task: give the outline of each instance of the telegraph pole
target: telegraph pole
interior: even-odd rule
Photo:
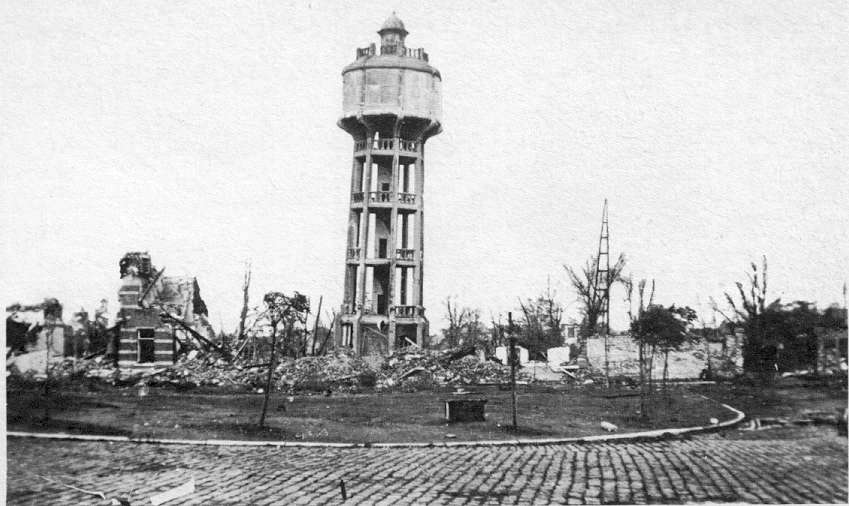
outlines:
[[[509,358],[511,370],[511,383],[512,405],[512,418],[513,430],[517,431],[517,406],[516,383],[516,363],[519,361],[516,353],[516,341],[512,318],[512,313],[508,311],[508,321],[509,343],[510,347],[509,354]]]

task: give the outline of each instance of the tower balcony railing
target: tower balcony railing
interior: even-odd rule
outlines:
[[[415,261],[415,249],[409,248],[397,248],[396,251],[396,259],[404,261]]]
[[[420,306],[410,305],[397,305],[391,307],[391,313],[397,318],[414,318],[418,316],[424,316],[424,308]]]
[[[372,151],[393,152],[395,148],[395,144],[397,139],[400,151],[410,153],[417,153],[420,143],[416,140],[390,138],[372,139],[371,144],[365,139],[358,139],[354,141],[354,152],[363,152],[366,148],[370,147]]]
[[[416,49],[403,47],[397,44],[386,44],[381,46],[381,55],[395,55],[418,59],[425,61],[429,61],[429,57],[422,47]],[[361,55],[358,49],[358,58],[367,54]],[[362,48],[365,49],[372,49],[370,48]],[[374,54],[372,52],[369,56]]]
[[[394,149],[395,139],[393,138],[385,138],[383,139],[373,139],[372,144],[372,151],[391,151]]]
[[[364,57],[370,56],[374,56],[376,51],[376,45],[373,43],[368,46],[361,48],[357,48],[356,53],[356,58],[358,59]]]
[[[392,192],[378,191],[368,192],[368,198],[370,203],[390,203],[393,201]],[[397,192],[397,200],[400,204],[409,205],[415,205],[416,201],[416,194],[407,192]],[[352,192],[352,202],[356,204],[362,203],[366,195],[366,192]]]
[[[399,142],[401,151],[413,152],[414,153],[418,151],[418,142],[414,140],[399,139]]]
[[[373,191],[368,193],[369,203],[392,203],[392,192],[386,191]]]
[[[353,259],[355,260],[360,258],[361,248],[357,247],[352,247],[354,248],[348,248],[347,254],[347,258],[349,259]]]

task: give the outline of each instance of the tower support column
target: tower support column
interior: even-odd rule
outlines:
[[[372,156],[373,132],[369,129],[366,134],[366,152],[363,170],[363,188],[362,211],[360,217],[358,272],[358,285],[360,289],[357,293],[357,301],[354,310],[357,315],[352,338],[352,347],[358,353],[362,352],[362,316],[364,312],[366,289],[366,260],[368,256],[367,248],[370,231],[370,224],[369,195],[371,188],[372,166]]]
[[[424,334],[427,330],[424,313],[423,292],[423,274],[424,242],[423,238],[424,218],[423,208],[424,204],[424,138],[417,138],[418,156],[415,163],[415,175],[416,209],[414,228],[414,242],[416,250],[415,257],[413,299],[416,313],[416,344],[422,346],[424,342]]]
[[[389,354],[394,350],[396,338],[396,319],[393,308],[398,303],[395,292],[397,235],[399,199],[398,193],[400,145],[401,140],[400,133],[401,119],[397,118],[393,130],[393,152],[390,181],[390,191],[392,202],[390,221],[390,234],[388,250],[389,259],[388,294],[388,309],[389,321],[387,337],[387,347]]]

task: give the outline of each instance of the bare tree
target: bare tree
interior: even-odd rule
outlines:
[[[284,334],[284,349],[290,341],[297,324],[302,324],[306,322],[306,315],[309,309],[309,302],[305,296],[297,292],[290,297],[280,292],[270,292],[265,295],[263,300],[267,309],[266,314],[272,330],[271,343],[271,355],[268,372],[263,406],[258,427],[263,428],[267,411],[267,407],[271,389],[275,364],[277,345],[278,327],[283,324]]]
[[[316,345],[318,338],[318,330],[320,319],[320,314],[323,301],[323,296],[320,296],[320,298],[317,311],[316,312],[311,342],[312,342],[311,349],[311,355],[314,356],[316,355]]]
[[[547,318],[547,323],[551,330],[556,332],[557,335],[562,338],[561,331],[561,327],[563,312],[563,307],[555,299],[556,293],[551,290],[550,276],[547,281],[547,286],[545,295],[539,298],[538,300],[544,308]]]
[[[443,330],[443,335],[448,345],[453,348],[461,344],[463,336],[463,331],[468,319],[468,308],[459,309],[456,300],[452,306],[452,301],[451,297],[446,297],[445,301],[446,315],[448,322],[448,327]]]
[[[646,341],[642,339],[634,339],[640,321],[647,307],[652,305],[655,291],[655,281],[651,280],[651,289],[646,297],[646,290],[647,282],[645,278],[637,282],[638,299],[635,313],[634,309],[633,298],[634,286],[633,275],[629,274],[626,278],[622,276],[621,281],[625,289],[626,300],[628,304],[628,312],[631,336],[638,344],[638,353],[640,384],[640,409],[642,416],[647,416],[647,398],[651,391],[651,375],[654,350],[648,350]]]
[[[486,332],[481,322],[479,310],[466,307],[460,308],[455,300],[453,303],[451,298],[447,297],[445,301],[446,315],[448,322],[448,327],[442,330],[444,338],[448,345],[453,348],[458,347],[466,348],[471,351],[486,343],[483,343]]]
[[[251,266],[250,262],[247,262],[244,277],[242,289],[243,295],[243,304],[241,310],[238,330],[237,333],[237,342],[242,342],[245,338],[246,327],[245,326],[249,308],[249,291],[251,279]]]
[[[601,287],[596,286],[596,258],[591,258],[578,270],[568,266],[564,266],[570,281],[581,303],[581,310],[583,318],[580,330],[579,349],[579,355],[586,355],[586,339],[598,331],[599,318],[604,308],[604,302]],[[608,287],[619,281],[626,262],[624,254],[620,254],[615,263],[608,269],[606,282]]]
[[[546,292],[535,299],[529,299],[523,302],[520,298],[519,302],[523,317],[515,329],[519,334],[520,344],[528,349],[529,353],[537,357],[546,358],[545,353],[548,348],[562,346],[563,342],[562,330],[560,326],[563,312],[562,307],[555,299],[549,287]]]
[[[324,338],[320,347],[318,351],[317,350],[318,355],[325,355],[327,351],[328,347],[327,345],[332,337],[334,324],[335,324],[336,316],[335,310],[332,310],[329,318],[330,326],[326,330]]]
[[[716,303],[712,301],[715,309],[732,324],[738,324],[743,328],[746,335],[743,348],[743,363],[744,370],[762,373],[766,381],[770,375],[771,369],[774,364],[777,348],[767,334],[765,316],[769,306],[780,303],[778,298],[770,304],[766,304],[767,292],[767,258],[763,255],[761,272],[753,261],[750,265],[752,272],[747,274],[748,280],[748,288],[741,282],[735,282],[740,299],[739,303],[735,302],[734,297],[725,291],[725,298],[732,310],[734,316],[730,317],[721,311]]]

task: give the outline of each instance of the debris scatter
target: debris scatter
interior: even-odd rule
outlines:
[[[473,355],[457,356],[456,350],[440,351],[421,350],[401,351],[379,358],[360,357],[346,349],[338,349],[322,356],[309,356],[296,359],[285,357],[276,364],[273,375],[274,390],[291,392],[300,391],[324,392],[335,391],[356,391],[361,388],[390,389],[414,389],[438,385],[505,384],[509,379],[510,367],[491,361],[482,361]],[[85,380],[123,386],[169,386],[181,389],[201,387],[220,387],[235,390],[259,392],[264,386],[270,363],[249,363],[244,360],[229,362],[214,352],[193,351],[180,357],[173,365],[155,368],[119,369],[100,356],[93,359],[65,359],[51,366],[51,381]],[[10,365],[10,375],[21,380],[33,379],[29,373],[22,373]],[[518,379],[525,382],[530,376],[520,370]]]

